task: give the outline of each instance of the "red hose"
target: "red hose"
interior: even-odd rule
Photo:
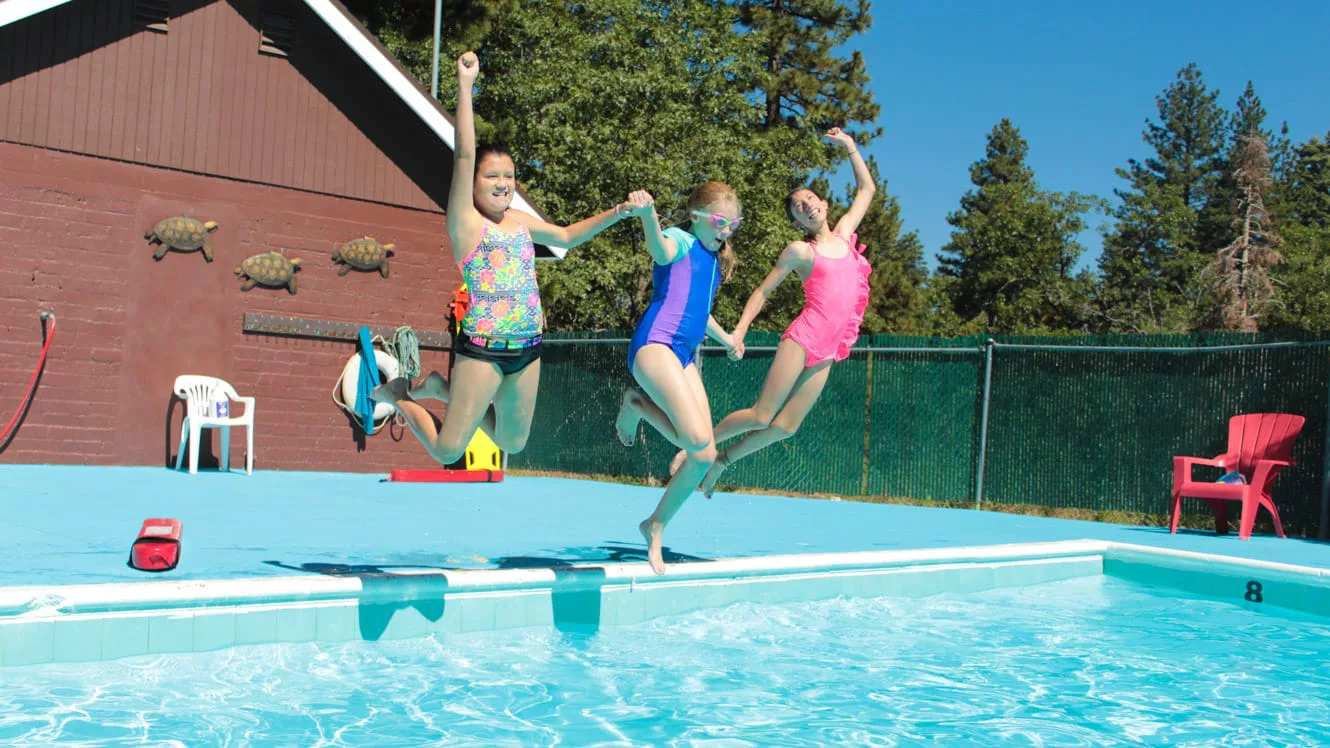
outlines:
[[[0,434],[0,444],[6,440],[32,397],[37,379],[43,369],[52,340],[56,322],[54,311],[42,312],[41,319],[50,321],[50,325],[45,334],[45,342],[36,368],[29,382],[27,393],[21,401],[18,408],[13,416]]]

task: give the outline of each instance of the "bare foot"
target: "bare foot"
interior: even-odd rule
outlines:
[[[438,371],[431,371],[422,382],[410,391],[411,399],[431,398],[445,402],[449,402],[449,384]]]
[[[710,499],[715,490],[716,485],[720,477],[729,464],[728,458],[723,450],[710,467],[703,480],[701,487],[705,497]]]
[[[619,441],[625,446],[632,447],[635,442],[637,429],[641,419],[641,414],[637,407],[637,398],[640,396],[634,388],[625,389],[621,403],[621,408],[616,418],[615,427]]]
[[[398,401],[411,399],[409,388],[409,379],[398,377],[376,387],[371,392],[370,398],[377,402],[383,402],[395,405]]]
[[[686,451],[680,450],[672,460],[669,469],[669,474],[672,478],[683,465],[687,457]]]
[[[640,523],[639,529],[648,546],[648,561],[654,573],[661,575],[665,574],[666,568],[663,560],[662,539],[663,527],[649,518]]]

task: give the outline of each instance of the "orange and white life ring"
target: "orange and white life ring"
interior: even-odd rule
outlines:
[[[334,399],[339,405],[350,412],[354,412],[354,405],[358,392],[358,380],[361,363],[361,354],[357,351],[347,362],[339,379],[340,400]],[[386,382],[400,375],[399,364],[393,356],[379,349],[375,349],[376,364],[381,376],[381,381]],[[373,418],[376,423],[393,415],[393,408],[389,403],[375,403]]]

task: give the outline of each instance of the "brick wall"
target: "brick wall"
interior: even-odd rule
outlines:
[[[398,443],[387,430],[359,439],[350,419],[332,402],[332,390],[348,358],[356,352],[354,343],[284,338],[241,332],[245,311],[435,331],[447,329],[446,306],[461,279],[446,253],[442,215],[195,175],[0,142],[0,341],[0,428],[21,401],[41,348],[40,310],[54,308],[58,322],[46,369],[25,421],[0,456],[5,463],[160,465],[174,459],[184,407],[170,393],[174,377],[187,372],[227,378],[242,395],[256,396],[255,468],[376,472],[435,464],[408,432]],[[200,252],[170,252],[158,262],[142,234],[160,219],[178,213],[221,224],[210,236],[216,260],[207,264]],[[274,248],[303,259],[297,294],[261,287],[242,293],[234,270],[245,257]],[[343,241],[366,234],[396,245],[389,278],[357,271],[338,278],[331,255]],[[424,370],[446,367],[447,353],[425,350],[420,353]],[[243,461],[244,431],[232,430],[232,465]],[[215,434],[201,464],[214,464],[219,440]]]

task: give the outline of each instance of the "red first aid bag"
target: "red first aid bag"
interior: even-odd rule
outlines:
[[[152,518],[145,520],[137,538],[132,545],[129,565],[137,570],[156,572],[166,571],[176,568],[179,562],[182,525],[179,520],[166,518]]]

